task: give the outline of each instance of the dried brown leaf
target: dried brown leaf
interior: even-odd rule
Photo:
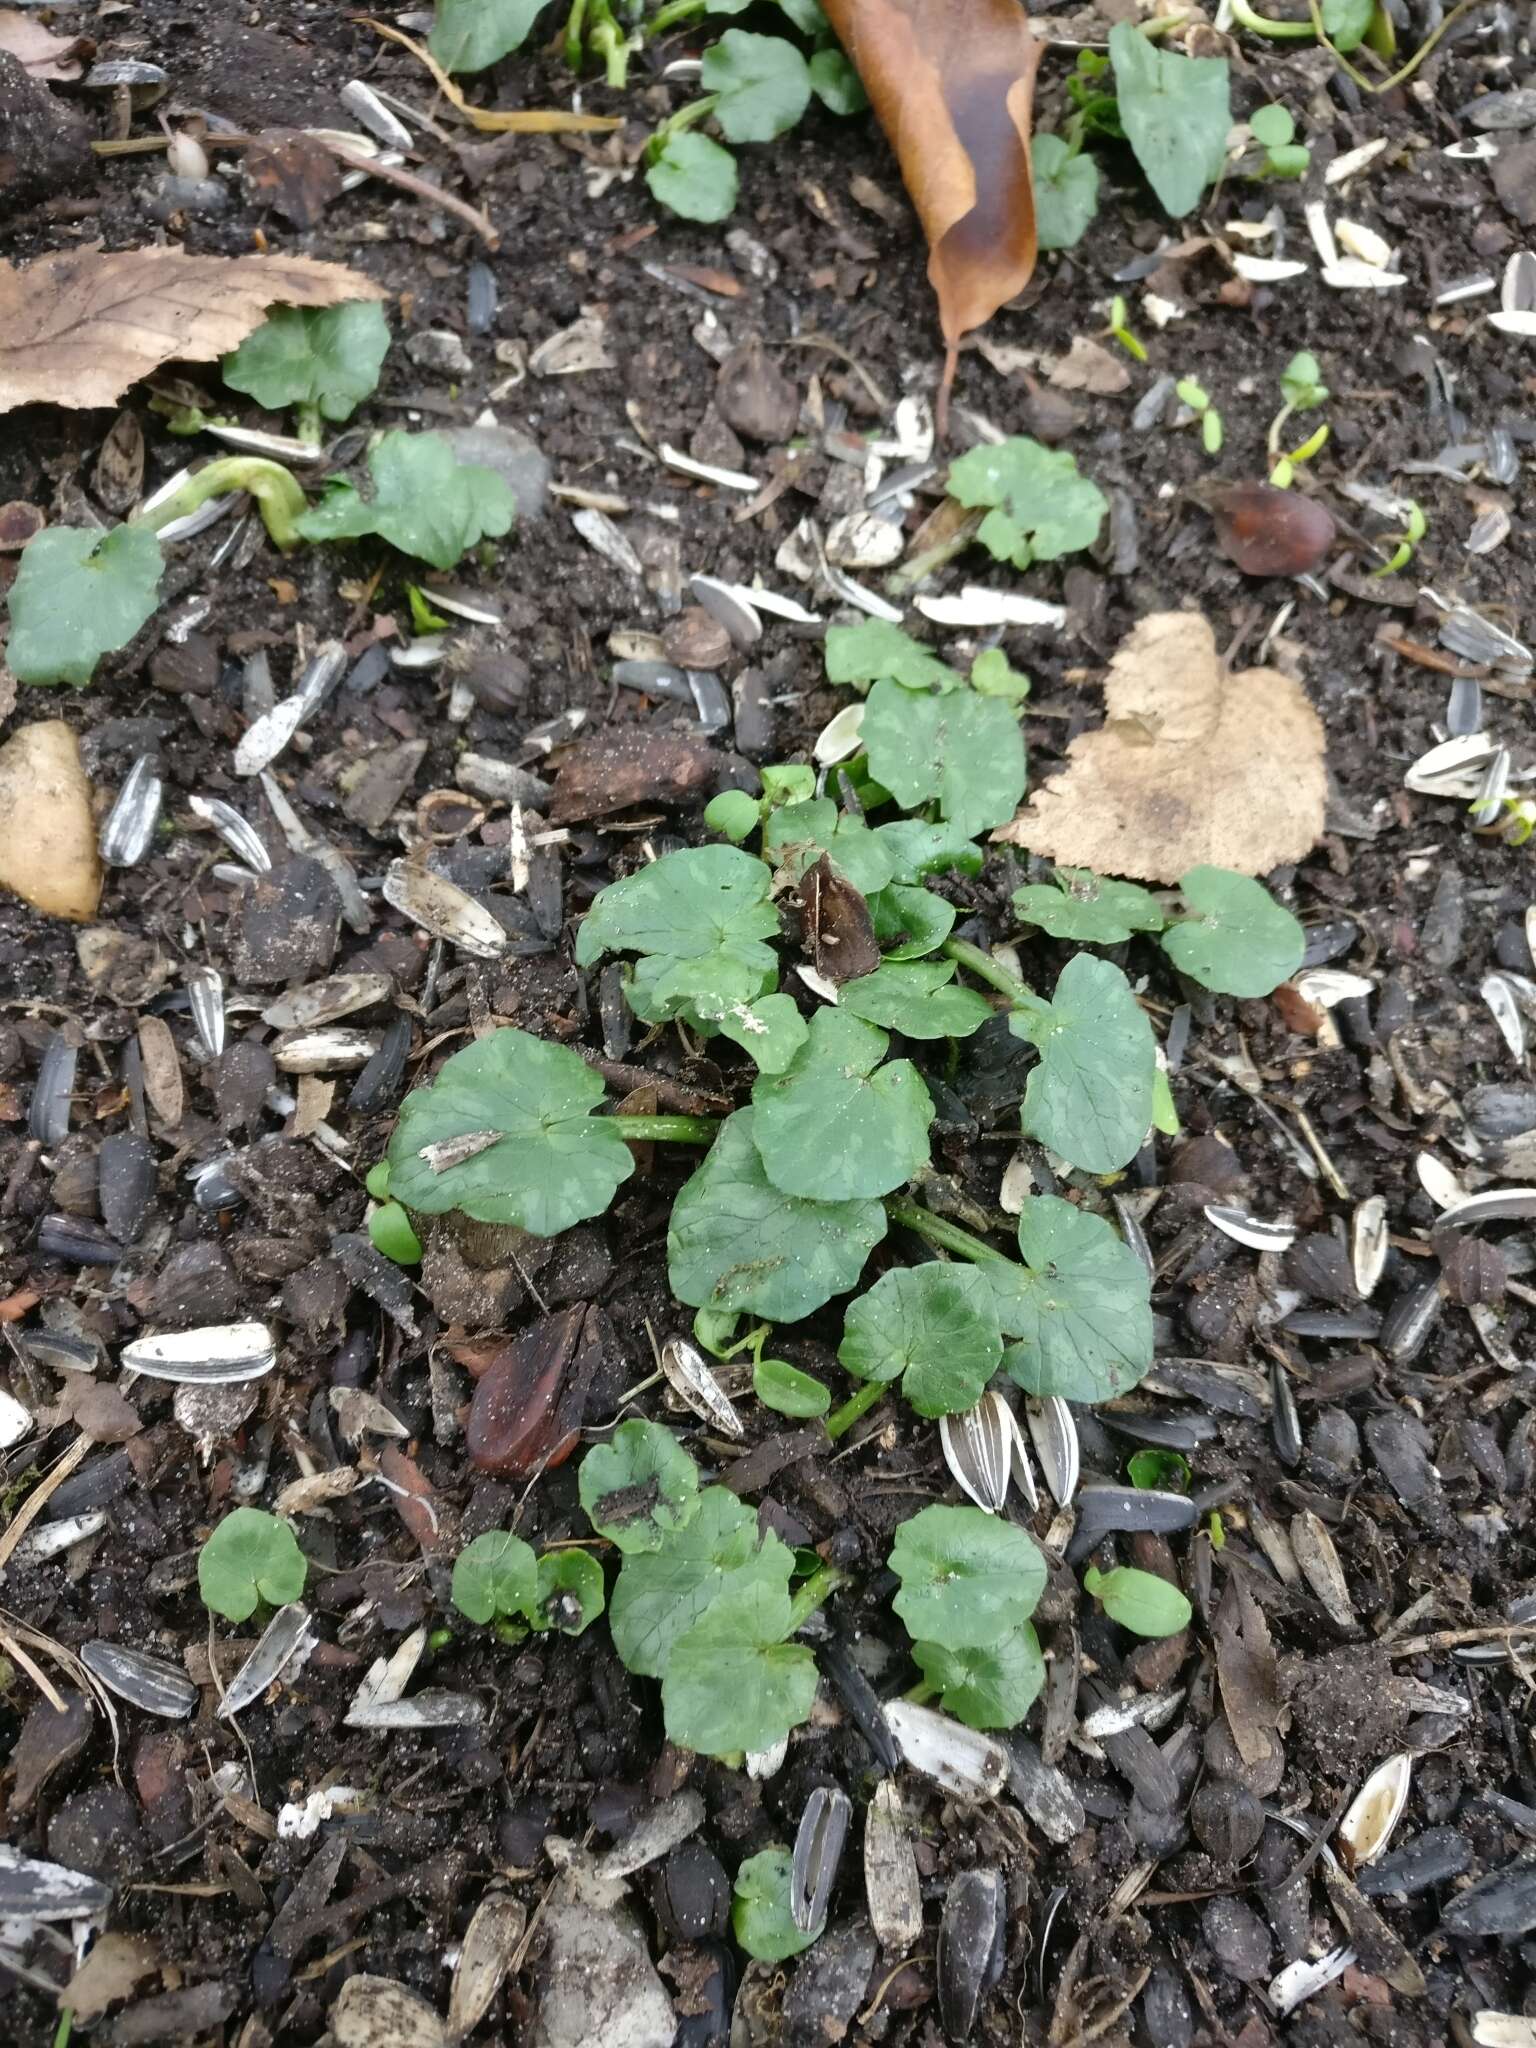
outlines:
[[[1072,742],[1066,767],[1036,790],[1029,804],[993,838],[1027,847],[1060,863],[1146,880],[1172,882],[1197,865],[1212,864],[1256,876],[1306,855],[1322,835],[1326,794],[1323,729],[1300,684],[1274,669],[1253,669],[1230,675],[1220,663],[1210,623],[1196,613],[1151,614],[1134,629],[1112,662],[1105,684],[1105,724]]]
[[[61,38],[54,35],[38,21],[15,9],[0,9],[0,50],[15,56],[31,77],[43,81],[72,81],[82,76],[84,56],[92,52],[94,45],[84,37]]]
[[[211,361],[234,349],[277,302],[313,308],[386,295],[372,280],[341,265],[301,257],[192,255],[170,247],[110,252],[95,246],[47,256],[20,270],[0,261],[0,414],[34,402],[89,409],[110,406],[135,382],[168,360]]]
[[[1033,88],[1042,49],[1018,0],[826,0],[825,11],[867,91],[892,148],[930,247],[929,278],[939,301],[941,327],[948,349],[945,395],[961,337],[1021,291],[1034,271],[1037,247],[1030,136]]]
[[[1280,1697],[1277,1664],[1265,1616],[1240,1573],[1235,1573],[1228,1583],[1215,1616],[1212,1634],[1223,1707],[1239,1753],[1248,1764],[1262,1763],[1272,1752],[1271,1736],[1279,1723]]]

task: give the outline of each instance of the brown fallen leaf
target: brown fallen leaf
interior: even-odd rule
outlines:
[[[1196,865],[1212,864],[1256,876],[1307,854],[1322,834],[1326,796],[1323,728],[1301,685],[1273,668],[1228,673],[1218,658],[1212,627],[1199,613],[1152,614],[1137,626],[1114,657],[1105,684],[1105,724],[1073,741],[1065,767],[1035,791],[1027,807],[992,836],[1071,865],[1146,880],[1172,882]]]
[[[1123,362],[1090,337],[1079,334],[1074,337],[1068,353],[1053,364],[1048,373],[1048,382],[1059,390],[1087,392],[1091,395],[1115,395],[1127,389],[1131,380],[1129,370]]]
[[[1030,134],[1033,88],[1042,49],[1018,0],[826,0],[826,13],[867,91],[893,150],[930,247],[929,278],[937,296],[947,355],[938,408],[942,423],[962,335],[983,324],[1030,280],[1037,254]]]
[[[272,127],[257,135],[243,157],[241,172],[247,195],[256,205],[269,206],[303,230],[317,225],[329,203],[343,190],[343,168],[335,155],[326,147],[300,131]]]
[[[180,249],[149,247],[113,253],[96,246],[44,257],[22,269],[0,262],[0,414],[26,404],[49,403],[79,409],[110,407],[134,383],[168,360],[212,361],[232,351],[277,302],[311,308],[387,296],[371,279],[342,265],[300,257],[191,255]]]
[[[94,51],[95,45],[85,37],[62,38],[55,36],[41,23],[14,9],[0,9],[0,49],[13,54],[33,78],[44,81],[73,81],[82,75],[84,58]]]

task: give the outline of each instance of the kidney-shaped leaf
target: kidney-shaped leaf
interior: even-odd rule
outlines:
[[[1042,1553],[1024,1529],[972,1506],[933,1505],[899,1525],[888,1562],[903,1587],[891,1602],[914,1640],[957,1650],[988,1644],[1030,1617],[1045,1586],[1046,1568]]]
[[[710,1755],[767,1749],[809,1716],[816,1694],[818,1673],[809,1647],[784,1641],[791,1624],[791,1603],[786,1587],[755,1580],[717,1595],[703,1615],[674,1642],[663,1679],[662,1697],[666,1735],[678,1747]]]
[[[1085,869],[1059,868],[1052,883],[1028,884],[1014,891],[1012,902],[1021,920],[1058,939],[1097,945],[1124,943],[1136,932],[1161,932],[1166,916],[1152,893],[1137,884],[1100,877]]]
[[[435,59],[450,73],[467,74],[484,70],[523,44],[546,0],[439,0],[428,46]]]
[[[163,558],[156,534],[141,526],[121,525],[105,531],[55,526],[38,533],[24,551],[8,600],[11,624],[5,658],[14,675],[23,682],[87,684],[101,656],[126,645],[156,609]]]
[[[603,1081],[575,1052],[505,1027],[446,1060],[433,1084],[406,1096],[388,1152],[391,1196],[419,1213],[437,1214],[456,1209],[479,1221],[514,1226],[547,1238],[607,1209],[616,1189],[634,1171],[634,1158],[616,1129],[590,1113],[605,1095]]]
[[[1305,951],[1305,934],[1299,922],[1257,881],[1226,869],[1203,865],[1182,876],[1179,887],[1190,915],[1170,926],[1161,939],[1164,949],[1179,970],[1210,990],[1238,997],[1255,998],[1269,994],[1299,969]]]
[[[713,114],[727,140],[740,143],[771,141],[794,126],[804,112],[812,93],[808,64],[795,45],[785,39],[730,29],[704,54],[700,81],[706,92],[718,95]]]
[[[847,1310],[838,1360],[850,1374],[860,1379],[889,1382],[901,1376],[905,1396],[919,1413],[932,1417],[973,1407],[1001,1362],[1002,1345],[992,1291],[980,1271],[936,1261],[913,1268],[897,1268],[885,1274]]]
[[[823,1009],[812,1015],[808,1040],[782,1075],[761,1076],[753,1088],[753,1136],[770,1182],[782,1192],[823,1203],[886,1195],[910,1179],[928,1159],[928,1127],[935,1113],[926,1086],[910,1061],[883,1062],[888,1043],[885,1033],[838,1009]]]
[[[1151,1124],[1156,1055],[1152,1031],[1121,969],[1089,953],[1076,954],[1059,975],[1052,1001],[1021,1005],[1009,1015],[1010,1031],[1036,1045],[1041,1058],[1029,1075],[1021,1121],[1023,1130],[1077,1166],[1096,1173],[1111,1172],[1126,1164],[1137,1152]]]
[[[919,1040],[969,1036],[993,1015],[990,1003],[973,991],[953,985],[954,963],[919,960],[883,963],[875,971],[846,984],[839,993],[840,1008],[879,1027]]]
[[[513,1532],[498,1530],[484,1533],[469,1544],[455,1560],[451,1588],[453,1603],[471,1620],[482,1624],[516,1615],[526,1615],[535,1606],[539,1567],[533,1549]]]
[[[312,404],[327,421],[344,421],[375,388],[391,339],[383,311],[375,301],[355,300],[335,307],[315,309],[278,307],[222,364],[223,382],[272,410]]]
[[[401,551],[447,571],[482,538],[507,534],[516,516],[516,500],[502,476],[487,467],[459,462],[450,444],[438,434],[387,432],[369,453],[368,465],[374,489],[367,500],[348,482],[332,483],[323,499],[296,522],[301,536],[314,542],[378,535]]]
[[[943,694],[913,691],[895,682],[880,681],[871,688],[862,733],[873,776],[909,811],[937,799],[945,819],[966,837],[1010,819],[1025,787],[1025,747],[1016,712],[1007,702],[965,690]]]
[[[997,1260],[979,1267],[991,1284],[1003,1332],[1023,1340],[1006,1351],[1003,1363],[1013,1379],[1029,1393],[1089,1403],[1111,1400],[1137,1384],[1153,1363],[1153,1329],[1146,1272],[1137,1256],[1104,1221],[1053,1195],[1027,1199],[1017,1227],[1023,1268]]]
[[[999,444],[978,445],[952,463],[946,489],[967,508],[991,507],[976,536],[996,558],[1023,570],[1037,560],[1051,560],[1092,545],[1108,507],[1097,485],[1080,475],[1075,458],[1066,451],[1047,448],[1029,437],[1015,436]]]
[[[1044,1684],[1045,1664],[1033,1623],[1025,1622],[1006,1633],[987,1640],[986,1644],[955,1649],[921,1641],[913,1645],[912,1656],[927,1682],[940,1690],[942,1708],[973,1729],[1012,1728],[1024,1719]]]
[[[578,965],[593,966],[607,953],[636,953],[645,963],[636,973],[631,1000],[648,1021],[662,1022],[687,1011],[716,1017],[732,1005],[751,1002],[776,983],[778,958],[764,941],[779,932],[779,915],[770,899],[773,876],[767,864],[733,846],[712,845],[673,852],[602,890],[577,931],[575,951]]]
[[[638,1418],[620,1424],[607,1444],[596,1445],[583,1460],[579,1475],[579,1497],[593,1527],[625,1554],[656,1552],[669,1534],[685,1526],[697,1510],[699,1495],[697,1466],[669,1430]]]
[[[668,1236],[669,1277],[673,1293],[689,1306],[754,1314],[779,1323],[796,1322],[855,1285],[871,1251],[887,1232],[887,1213],[879,1200],[806,1201],[785,1194],[768,1179],[754,1136],[755,1110],[742,1110],[727,1118],[705,1160],[679,1193],[673,1207]]]

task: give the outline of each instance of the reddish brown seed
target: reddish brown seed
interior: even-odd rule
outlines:
[[[1315,571],[1327,557],[1336,540],[1336,522],[1324,506],[1298,493],[1264,484],[1234,484],[1214,488],[1208,499],[1220,548],[1243,573],[1256,576],[1297,576]]]

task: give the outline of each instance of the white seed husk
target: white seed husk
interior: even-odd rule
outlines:
[[[1080,1445],[1076,1424],[1069,1405],[1063,1398],[1054,1395],[1026,1400],[1025,1413],[1029,1434],[1047,1487],[1060,1509],[1068,1506],[1076,1492],[1080,1474]]]
[[[883,1948],[900,1954],[918,1940],[922,1931],[922,1905],[920,1883],[912,1841],[910,1820],[896,1785],[888,1777],[878,1783],[864,1817],[864,1869],[866,1898],[871,1926]]]
[[[1207,1220],[1226,1235],[1249,1248],[1261,1252],[1278,1252],[1286,1250],[1296,1239],[1296,1227],[1287,1219],[1267,1219],[1256,1217],[1231,1205],[1207,1204],[1203,1210]]]
[[[1406,1806],[1412,1775],[1412,1757],[1407,1751],[1392,1755],[1367,1778],[1339,1824],[1337,1840],[1346,1870],[1357,1871],[1373,1862],[1385,1851]]]
[[[300,1029],[281,1034],[271,1048],[279,1071],[300,1074],[319,1074],[360,1069],[378,1051],[381,1041],[380,1033],[331,1027],[314,1029]]]
[[[997,1798],[1007,1782],[1008,1758],[1006,1750],[996,1740],[945,1715],[898,1698],[885,1704],[886,1720],[908,1765],[937,1783],[958,1799],[971,1803]]]
[[[363,972],[333,976],[310,984],[279,997],[262,1011],[262,1021],[275,1030],[318,1027],[390,998],[395,983],[387,974]]]
[[[1485,732],[1456,736],[1430,749],[1411,764],[1404,777],[1405,785],[1411,792],[1435,796],[1476,798],[1489,763],[1500,750]]]
[[[943,626],[984,628],[999,625],[1031,626],[1058,632],[1066,623],[1067,607],[1034,598],[967,584],[957,597],[917,597],[915,607],[924,616]]]
[[[1308,1585],[1332,1621],[1344,1632],[1355,1633],[1357,1624],[1346,1580],[1332,1537],[1319,1517],[1312,1510],[1305,1510],[1292,1517],[1289,1529],[1292,1548]]]
[[[1354,1212],[1351,1229],[1351,1248],[1353,1275],[1357,1289],[1363,1299],[1369,1299],[1382,1277],[1389,1248],[1386,1201],[1381,1196],[1371,1196],[1359,1203]]]
[[[862,699],[844,707],[824,726],[813,745],[813,758],[819,765],[830,766],[850,758],[857,753],[861,744],[861,730],[866,707]]]
[[[1342,1975],[1356,1959],[1356,1950],[1341,1944],[1315,1960],[1299,1959],[1287,1965],[1272,1979],[1268,1988],[1268,1998],[1277,2014],[1283,2017]]]
[[[183,1383],[228,1384],[259,1378],[272,1371],[277,1360],[274,1336],[265,1323],[253,1322],[210,1326],[135,1339],[121,1349],[120,1366],[146,1377]]]
[[[733,646],[743,652],[762,638],[763,627],[752,595],[735,586],[703,573],[690,577],[690,588],[697,602],[726,632]]]
[[[470,2034],[489,2010],[511,1966],[527,1923],[526,1909],[510,1891],[496,1886],[482,1899],[465,1931],[453,1972],[447,2017],[450,2036],[457,2040]]]
[[[732,1404],[721,1390],[713,1372],[698,1349],[683,1338],[671,1338],[660,1347],[660,1362],[668,1382],[685,1406],[705,1421],[713,1424],[735,1441],[745,1435],[745,1425]]]
[[[103,1686],[143,1711],[168,1719],[186,1719],[197,1706],[198,1690],[183,1670],[127,1645],[98,1639],[81,1646],[80,1659]]]
[[[660,459],[668,467],[680,473],[721,487],[755,495],[762,488],[760,480],[747,474],[699,462],[666,443],[662,443],[659,450]]]
[[[388,903],[431,935],[443,939],[476,958],[492,960],[501,959],[509,944],[507,933],[491,911],[450,880],[407,858],[396,858],[386,872],[381,892]]]
[[[292,1663],[296,1674],[319,1641],[307,1609],[298,1601],[280,1607],[231,1681],[218,1708],[218,1718],[231,1719],[259,1698]]]
[[[1420,1150],[1415,1159],[1416,1174],[1422,1188],[1437,1208],[1443,1211],[1454,1207],[1466,1198],[1466,1191],[1454,1171],[1429,1152]]]

